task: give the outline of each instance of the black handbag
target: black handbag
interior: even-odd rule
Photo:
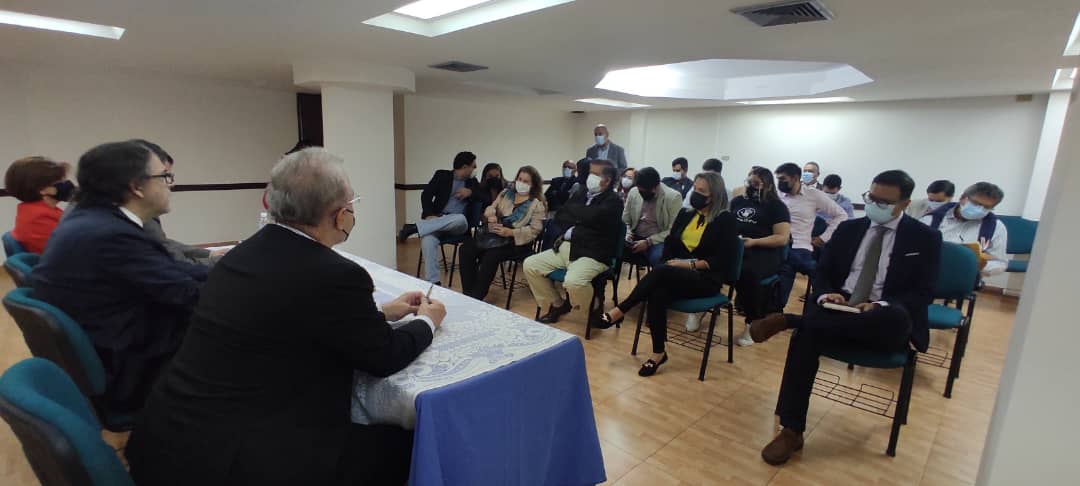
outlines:
[[[497,235],[489,231],[489,225],[485,222],[478,228],[474,239],[477,248],[483,250],[488,250],[508,245],[512,243],[512,238]]]

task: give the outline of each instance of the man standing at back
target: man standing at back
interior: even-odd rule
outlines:
[[[781,283],[780,308],[786,305],[797,273],[812,275],[814,267],[813,249],[823,247],[828,241],[838,225],[847,218],[844,210],[824,193],[803,183],[802,171],[796,164],[786,163],[777,168],[775,172],[781,199],[788,207],[790,215],[792,246],[787,258],[780,270]],[[826,216],[827,228],[820,236],[812,236],[815,222],[818,212]]]
[[[599,124],[594,129],[594,134],[595,144],[587,149],[586,154],[586,158],[590,160],[605,160],[613,163],[619,174],[628,167],[627,161],[624,148],[610,141],[609,129],[604,124]]]
[[[394,426],[352,424],[350,418],[353,375],[357,371],[384,378],[404,368],[428,347],[446,312],[441,303],[425,300],[421,292],[410,292],[380,306],[373,300],[374,282],[366,270],[331,249],[355,232],[354,195],[340,159],[320,148],[309,148],[285,157],[273,168],[268,201],[275,224],[268,225],[223,257],[208,280],[185,342],[151,397],[125,451],[137,484],[180,485],[405,484],[409,469],[413,433]],[[418,315],[395,329],[387,323],[414,314]]]
[[[467,151],[456,154],[453,163],[453,170],[437,170],[421,194],[422,212],[422,221],[415,224],[408,224],[400,231],[398,241],[402,242],[412,234],[417,234],[421,239],[421,248],[424,261],[424,280],[440,286],[440,239],[444,237],[464,235],[468,230],[470,222],[467,217],[474,199],[474,193],[478,193],[479,184],[472,174],[476,168],[476,155]]]
[[[106,388],[103,406],[110,414],[133,414],[140,410],[159,372],[168,362],[179,347],[192,309],[198,300],[202,283],[207,277],[207,267],[174,261],[164,246],[143,229],[145,223],[169,211],[170,186],[174,177],[151,150],[135,141],[102,144],[81,155],[78,166],[79,193],[76,208],[59,224],[31,278],[34,296],[63,310],[85,330],[102,361],[106,372]]]

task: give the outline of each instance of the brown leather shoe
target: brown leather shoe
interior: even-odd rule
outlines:
[[[776,334],[788,328],[787,316],[780,313],[772,313],[763,318],[753,322],[750,325],[750,336],[755,343],[762,343],[766,341]]]
[[[802,433],[796,432],[788,428],[784,428],[762,451],[761,455],[764,461],[769,464],[774,466],[778,466],[788,461],[795,452],[803,448],[804,442]]]

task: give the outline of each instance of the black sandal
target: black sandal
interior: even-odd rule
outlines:
[[[613,321],[609,313],[603,313],[600,315],[593,319],[592,327],[596,329],[607,329],[613,326],[617,326],[623,322],[625,318],[625,315],[621,318],[617,320]]]
[[[639,376],[646,377],[654,375],[658,370],[660,366],[668,361],[668,357],[665,351],[663,356],[659,362],[657,362],[652,359],[647,360],[642,366],[638,372]]]

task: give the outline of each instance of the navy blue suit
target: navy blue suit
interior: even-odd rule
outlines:
[[[184,335],[190,314],[199,297],[201,283],[207,279],[208,267],[174,261],[165,247],[116,208],[80,207],[71,212],[54,231],[43,255],[31,278],[34,296],[65,311],[85,330],[102,360],[106,373],[106,391],[102,406],[111,413],[134,413],[141,408],[159,371],[177,350]]]
[[[792,336],[776,411],[783,426],[800,432],[804,431],[807,411],[820,356],[824,349],[833,346],[855,347],[886,352],[902,352],[912,345],[920,351],[926,351],[929,341],[927,308],[931,301],[932,288],[937,275],[942,239],[941,233],[904,214],[897,228],[881,298],[887,305],[857,315],[827,310],[817,306],[817,300],[823,294],[836,293],[851,297],[842,288],[851,271],[854,259],[870,225],[868,218],[845,221],[839,226],[826,246],[814,276],[813,297],[805,304],[803,316],[789,318],[790,325],[797,330]]]

